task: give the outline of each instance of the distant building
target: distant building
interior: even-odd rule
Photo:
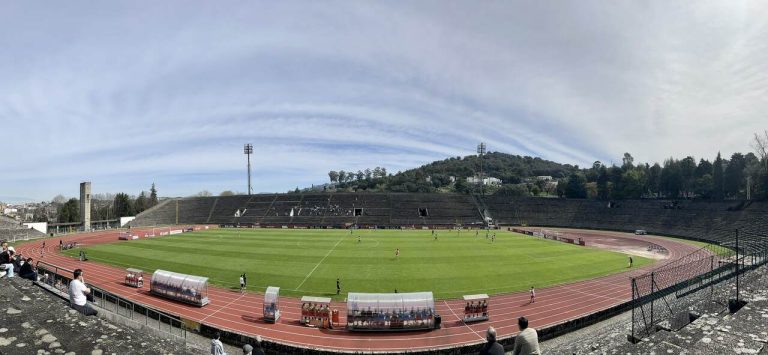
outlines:
[[[500,179],[492,177],[487,177],[482,179],[482,184],[487,185],[497,186],[502,184],[502,182]],[[468,177],[466,181],[470,184],[479,184],[481,183],[481,179],[479,177],[475,176],[476,177]]]
[[[553,179],[553,177],[551,176],[536,176],[536,180],[539,181],[552,181]]]

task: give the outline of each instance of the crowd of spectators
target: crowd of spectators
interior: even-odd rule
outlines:
[[[8,242],[2,241],[2,249],[0,253],[0,272],[5,274],[1,276],[10,277],[14,277],[17,273],[19,277],[33,281],[37,281],[37,271],[33,264],[33,260],[30,256],[25,258],[22,254],[16,254],[14,247],[8,246]]]

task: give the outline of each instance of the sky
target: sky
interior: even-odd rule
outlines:
[[[69,1],[61,3],[0,0],[0,202],[51,200],[55,195],[78,196],[80,181],[92,181],[93,193],[138,193],[155,183],[160,196],[189,196],[201,191],[248,191],[244,143],[252,143],[253,192],[281,192],[327,182],[329,170],[356,171],[383,165],[391,173],[450,157],[474,154],[477,144],[485,141],[489,150],[536,157],[588,167],[595,161],[620,163],[623,152],[630,152],[637,162],[661,162],[671,156],[713,159],[717,153],[749,152],[752,134],[768,129],[768,1],[340,1],[132,1]]]

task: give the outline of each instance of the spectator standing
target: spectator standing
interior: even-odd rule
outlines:
[[[69,285],[69,295],[72,308],[87,316],[96,315],[98,312],[88,305],[86,295],[91,294],[91,289],[86,286],[84,282],[83,273],[81,269],[76,269],[73,273],[74,278]]]
[[[224,352],[224,347],[221,341],[220,340],[221,333],[220,332],[216,332],[211,342],[211,355],[227,355],[225,351]]]
[[[523,316],[518,319],[518,324],[521,331],[516,337],[512,355],[537,355],[541,354],[538,342],[538,336],[536,330],[528,327],[528,322],[527,318]]]
[[[262,346],[262,340],[261,336],[257,336],[256,339],[256,346],[254,350],[253,348],[253,354],[251,355],[265,355],[265,353]]]
[[[496,336],[497,336],[495,328],[491,326],[488,328],[486,337],[487,343],[483,347],[480,353],[482,355],[505,355],[504,349],[502,345],[496,342]]]

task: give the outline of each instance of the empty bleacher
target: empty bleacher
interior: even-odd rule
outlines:
[[[628,231],[643,229],[653,234],[671,235],[715,241],[729,239],[737,228],[743,231],[765,232],[768,225],[768,205],[764,202],[756,202],[745,205],[739,201],[682,201],[660,200],[627,200],[611,202],[591,200],[570,200],[546,198],[510,198],[493,196],[484,199],[491,213],[499,224],[563,227]]]
[[[380,193],[306,193],[304,194],[268,194],[210,197],[194,197],[169,200],[137,216],[131,225],[138,226],[180,224],[232,224],[277,226],[282,225],[343,227],[352,225],[369,226],[399,226],[403,225],[426,226],[463,224],[468,225],[482,225],[482,219],[472,197],[467,195],[434,194]]]

